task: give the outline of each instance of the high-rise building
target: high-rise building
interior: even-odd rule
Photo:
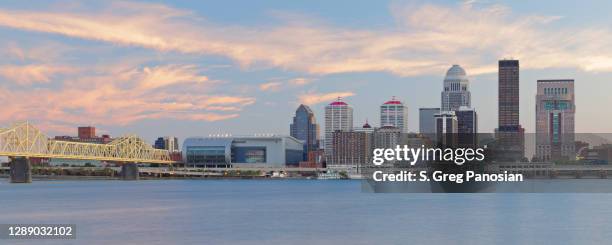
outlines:
[[[290,124],[290,135],[295,138],[304,142],[304,155],[303,160],[307,160],[308,153],[311,151],[315,151],[319,149],[319,126],[316,122],[315,116],[311,108],[305,105],[301,104],[297,109],[294,117],[293,118],[293,123]]]
[[[346,131],[340,131],[340,130],[333,132],[332,148],[333,148],[332,154],[329,160],[328,166],[334,167],[343,166],[348,166],[357,167],[365,164],[371,161],[372,149],[372,137],[373,131],[366,122],[362,130]]]
[[[447,72],[444,80],[443,89],[441,93],[441,111],[453,111],[458,110],[462,106],[471,107],[471,94],[469,90],[469,81],[466,74],[465,70],[458,65],[453,65]]]
[[[475,146],[478,142],[478,120],[476,111],[472,108],[464,107],[460,107],[455,113],[457,120],[457,128],[458,144],[466,146]]]
[[[458,121],[454,111],[444,111],[435,115],[436,123],[436,135],[438,144],[440,144],[448,146],[452,146],[456,145],[457,141],[458,125]]]
[[[91,126],[81,126],[83,127],[78,127],[78,138],[83,139],[95,138],[96,136],[96,132],[95,127]]]
[[[537,80],[536,110],[536,159],[543,161],[571,160],[575,160],[575,143],[574,128],[575,112],[574,79],[562,79],[560,80]]]
[[[500,60],[498,64],[498,123],[500,128],[507,127],[511,127],[519,125],[519,105],[520,101],[519,84],[520,79],[519,68],[519,60]]]
[[[159,149],[163,149],[167,150],[171,152],[177,152],[179,151],[179,147],[178,138],[176,137],[171,136],[167,136],[163,137],[158,137],[154,144],[154,148]]]
[[[420,108],[419,111],[419,133],[424,134],[435,134],[436,132],[436,126],[435,115],[440,113],[440,108]]]
[[[353,109],[346,103],[341,100],[341,98],[337,98],[339,99],[331,103],[325,107],[325,147],[324,147],[326,156],[331,156],[333,151],[333,133],[337,131],[351,131],[353,127]]]
[[[524,145],[524,130],[520,124],[520,115],[519,111],[520,97],[519,89],[520,79],[520,69],[518,60],[500,60],[498,63],[498,128],[495,130],[497,142],[496,151],[496,159],[506,161],[519,161],[523,159],[525,154]]]
[[[164,137],[158,137],[154,143],[154,148],[157,149],[163,149],[167,148],[165,146],[165,142]]]
[[[179,150],[179,145],[178,138],[176,137],[170,136],[166,136],[168,137],[164,137],[164,139],[165,149],[171,152],[178,152]]]
[[[408,124],[407,126],[408,118],[408,108],[403,105],[401,101],[397,100],[393,97],[392,99],[384,103],[380,107],[380,123],[381,127],[390,126],[398,128],[401,132],[406,133],[408,132]]]

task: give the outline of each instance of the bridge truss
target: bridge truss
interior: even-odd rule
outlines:
[[[14,125],[8,128],[0,128],[0,156],[69,159],[94,160],[118,162],[152,163],[169,164],[176,163],[176,161],[171,160],[169,151],[154,148],[135,135],[131,135],[118,138],[106,144],[88,143],[66,141],[50,139],[50,138],[28,122],[14,124]]]

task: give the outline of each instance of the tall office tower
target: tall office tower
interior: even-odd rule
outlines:
[[[408,124],[407,126],[408,118],[408,108],[402,104],[399,100],[396,100],[394,96],[391,100],[386,102],[380,106],[380,127],[388,126],[392,126],[398,128],[401,132],[406,133],[408,132]]]
[[[519,86],[520,76],[519,60],[500,60],[498,64],[498,127],[495,131],[497,140],[496,153],[495,155],[497,160],[506,161],[519,161],[524,158],[525,151],[524,146],[524,130],[520,124],[519,108],[520,100]]]
[[[520,79],[519,66],[519,60],[500,60],[498,64],[498,121],[499,127],[511,127],[519,125],[519,105],[520,101],[519,84]]]
[[[78,138],[81,139],[88,139],[95,138],[96,136],[96,131],[95,127],[91,126],[81,126],[83,127],[78,127]]]
[[[536,110],[536,159],[542,161],[575,160],[574,122],[575,112],[574,79],[567,79],[565,80],[537,80]]]
[[[331,103],[325,107],[325,144],[324,148],[326,156],[331,156],[333,151],[333,133],[336,131],[351,131],[353,127],[353,109],[346,103],[341,100],[339,97],[338,100]]]
[[[441,93],[441,111],[453,111],[458,110],[462,106],[471,107],[471,94],[469,90],[469,81],[466,74],[465,70],[458,65],[453,65],[447,72],[444,81],[444,89]]]
[[[435,115],[436,125],[436,133],[437,143],[447,146],[455,146],[457,142],[458,125],[458,121],[454,111],[444,111]]]
[[[366,123],[362,129],[356,129],[353,131],[340,131],[340,130],[333,132],[332,143],[333,152],[329,160],[330,160],[328,166],[347,166],[358,167],[371,162],[373,139],[372,141],[373,129]]]
[[[466,146],[474,146],[478,144],[478,124],[477,115],[476,111],[472,108],[464,107],[460,107],[455,113],[457,121],[458,144]]]
[[[436,126],[435,115],[440,113],[440,108],[420,108],[419,111],[419,133],[424,134],[435,134],[436,132]]]
[[[297,109],[293,118],[293,123],[290,124],[290,135],[299,140],[304,141],[304,155],[303,160],[307,160],[308,153],[311,151],[315,151],[319,149],[319,126],[316,122],[315,116],[311,108],[305,105],[301,104]]]

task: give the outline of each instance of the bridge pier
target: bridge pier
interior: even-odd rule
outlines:
[[[10,157],[10,183],[32,183],[32,177],[31,164],[29,159],[25,157]]]
[[[124,180],[137,180],[139,179],[139,175],[138,164],[136,163],[126,163],[122,165],[121,170],[121,179]]]

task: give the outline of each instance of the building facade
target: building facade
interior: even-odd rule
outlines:
[[[500,60],[498,63],[498,127],[495,132],[497,142],[496,149],[496,159],[503,161],[519,161],[525,158],[524,139],[524,129],[520,124],[520,114],[519,110],[520,100],[520,66],[518,60]]]
[[[78,127],[78,138],[84,139],[91,138],[95,138],[96,136],[96,128],[92,126],[80,126],[82,127]]]
[[[519,70],[519,60],[500,60],[498,63],[498,124],[500,128],[520,125],[519,118],[520,120],[519,113],[520,98],[519,85],[520,77]]]
[[[374,132],[373,136],[374,148],[386,148],[395,149],[397,145],[402,144],[401,140],[402,134],[407,134],[402,132],[399,128],[391,126],[382,126],[384,127],[377,128]]]
[[[203,167],[216,168],[239,167],[283,167],[287,165],[298,165],[301,160],[302,162],[303,144],[300,140],[290,136],[282,136],[270,135],[268,136],[215,137],[201,137],[187,138],[183,144],[183,158],[187,167]]]
[[[437,144],[445,145],[448,146],[452,146],[456,145],[457,141],[458,125],[458,121],[454,111],[444,111],[435,115],[436,123],[436,140]]]
[[[319,148],[319,126],[316,122],[315,116],[311,108],[305,105],[301,104],[297,109],[294,118],[293,116],[293,121],[290,125],[290,135],[295,138],[304,142],[304,153],[303,160],[307,160],[308,152],[313,151],[317,151]]]
[[[324,147],[326,156],[331,156],[333,153],[333,139],[334,141],[333,133],[337,131],[351,131],[353,127],[353,108],[339,98],[338,100],[331,103],[325,107],[325,147]]]
[[[384,103],[380,107],[380,123],[381,127],[390,126],[398,128],[401,132],[406,133],[408,132],[408,109],[401,101],[397,100],[393,97],[392,99]]]
[[[419,111],[419,133],[428,135],[435,134],[436,132],[436,126],[435,115],[440,113],[440,108],[420,108]]]
[[[339,131],[333,132],[333,153],[328,160],[327,166],[332,168],[336,167],[345,166],[357,167],[365,164],[371,161],[372,147],[372,135],[371,131]]]
[[[455,113],[457,120],[457,130],[458,144],[465,146],[473,146],[478,144],[478,118],[475,109],[466,107],[460,107]]]
[[[165,136],[164,139],[165,149],[171,152],[178,152],[180,148],[178,138],[173,136]]]
[[[471,94],[469,90],[469,81],[466,73],[464,69],[458,65],[453,65],[447,72],[444,81],[443,86],[443,90],[441,93],[441,111],[453,111],[458,110],[462,106],[471,107]]]
[[[154,144],[154,148],[167,150],[171,152],[178,152],[180,148],[179,145],[178,139],[177,137],[169,136],[164,136],[166,137],[161,137],[157,138]]]
[[[165,142],[164,137],[158,137],[154,143],[153,147],[156,149],[163,149],[167,148],[165,146]]]
[[[563,79],[561,80],[537,80],[536,110],[536,154],[535,158],[541,161],[575,160],[575,143],[574,128],[575,116],[574,79]]]

